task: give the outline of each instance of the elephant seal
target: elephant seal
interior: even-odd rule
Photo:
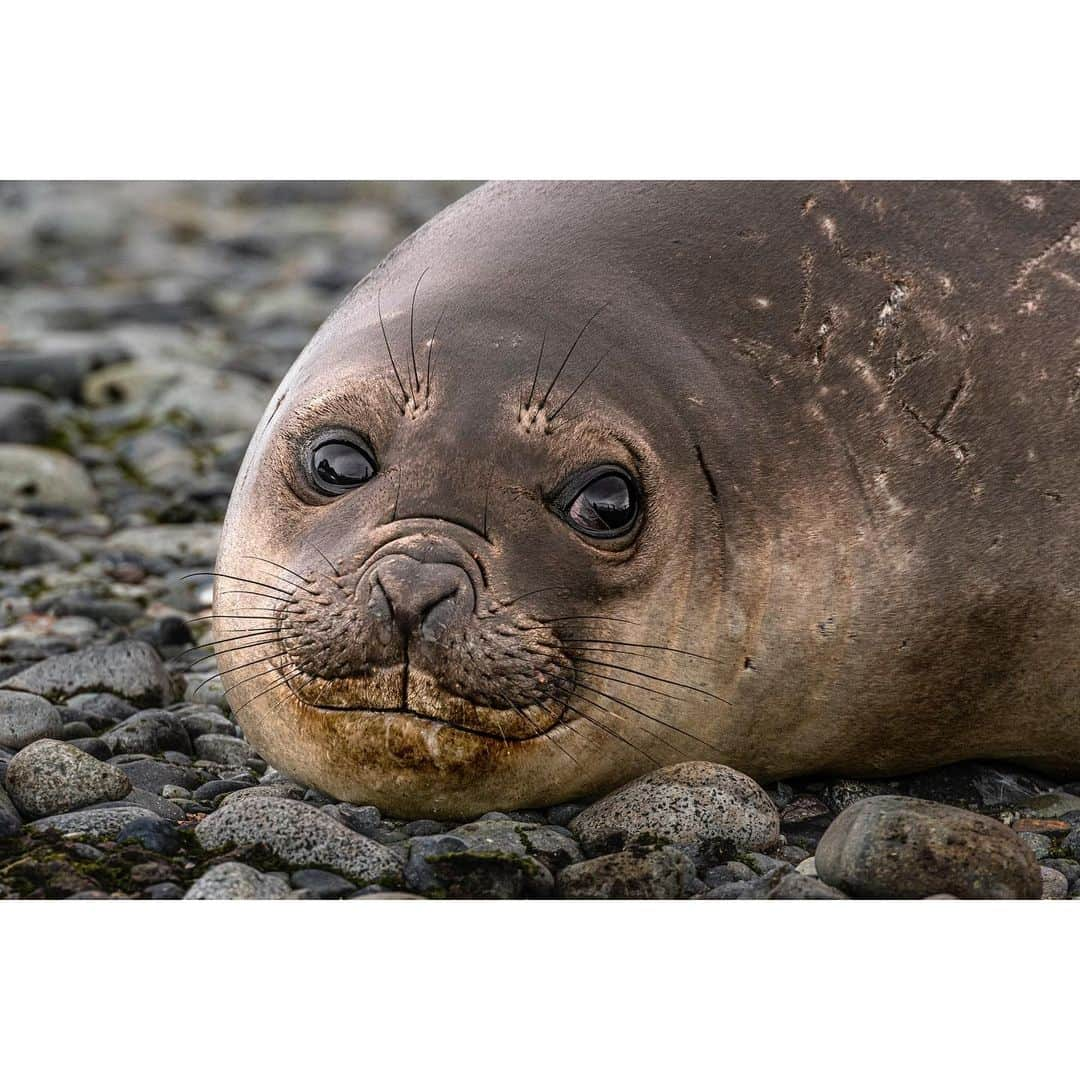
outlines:
[[[281,771],[348,801],[372,803],[395,815],[451,818],[564,801],[605,791],[658,765],[691,758],[721,761],[764,782],[797,774],[888,775],[974,757],[1010,759],[1065,774],[1080,769],[1080,184],[785,183],[497,183],[478,188],[420,229],[361,282],[320,328],[275,393],[248,451],[226,518],[216,580],[215,637],[228,699],[250,742]]]

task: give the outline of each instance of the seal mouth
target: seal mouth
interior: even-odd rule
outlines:
[[[418,687],[410,680],[405,700],[390,704],[377,693],[373,695],[370,681],[353,678],[309,680],[302,689],[306,692],[314,685],[313,700],[293,687],[290,681],[285,683],[295,700],[304,707],[313,711],[364,717],[407,717],[422,724],[448,728],[476,737],[505,743],[514,742],[523,743],[543,737],[553,729],[565,724],[567,708],[564,702],[551,699],[550,706],[534,702],[502,708],[481,704],[447,691],[426,679]]]

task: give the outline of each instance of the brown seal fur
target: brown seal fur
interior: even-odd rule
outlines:
[[[509,183],[483,186],[447,210],[394,251],[329,317],[276,392],[247,454],[226,521],[218,571],[259,585],[218,577],[215,627],[229,700],[250,741],[280,770],[347,800],[375,803],[394,814],[450,817],[555,802],[600,792],[665,762],[711,758],[765,780],[806,773],[889,774],[974,757],[1011,759],[1067,774],[1080,770],[1080,184]],[[575,532],[553,506],[554,493],[583,467],[615,464],[637,478],[643,517],[628,539],[601,542]],[[320,431],[360,435],[378,460],[373,479],[332,499],[312,492],[302,465]]]

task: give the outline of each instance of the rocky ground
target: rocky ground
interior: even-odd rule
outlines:
[[[275,384],[331,307],[394,243],[469,185],[234,184],[0,185],[0,897],[268,898],[455,897],[833,898],[854,897],[1080,897],[1080,788],[997,764],[967,763],[883,784],[817,777],[765,789],[721,766],[693,762],[660,770],[593,804],[489,814],[474,822],[397,821],[299,786],[267,766],[244,741],[221,695],[212,662],[189,650],[208,629],[209,581],[187,575],[212,568],[221,517],[249,435]]]

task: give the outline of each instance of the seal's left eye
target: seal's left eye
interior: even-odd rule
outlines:
[[[326,495],[337,495],[365,483],[377,472],[374,458],[368,450],[354,443],[338,440],[323,442],[314,448],[311,455],[311,473],[315,486]]]
[[[596,470],[585,477],[582,483],[564,504],[562,513],[574,528],[589,536],[606,539],[621,536],[629,532],[639,516],[640,501],[637,489],[632,479],[621,470],[609,467]]]

